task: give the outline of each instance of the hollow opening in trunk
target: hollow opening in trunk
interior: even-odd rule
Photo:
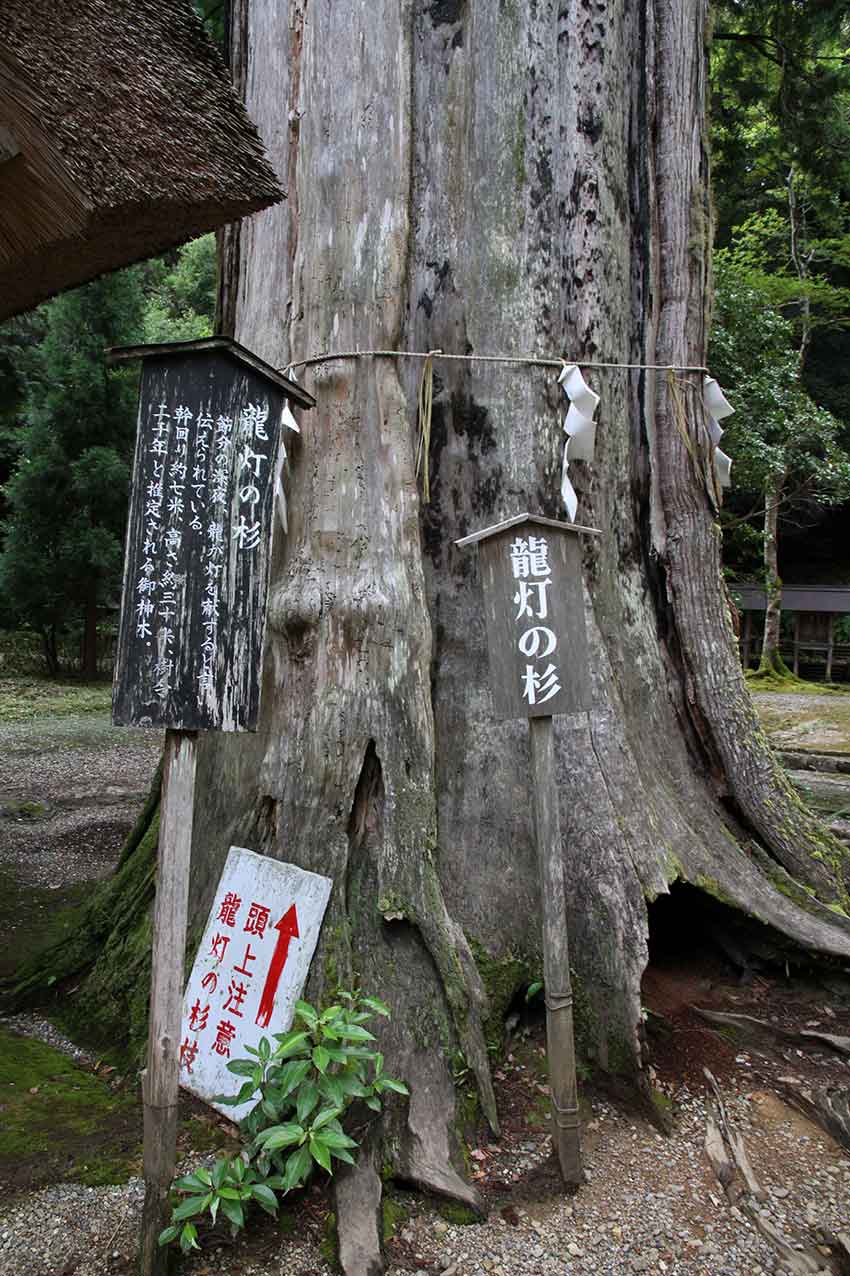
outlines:
[[[648,905],[649,935],[649,959],[643,982],[645,995],[657,987],[681,983],[683,997],[720,985],[750,985],[755,979],[788,977],[802,966],[810,966],[811,956],[771,927],[720,901],[703,890],[682,882],[675,882],[667,895],[660,896]]]
[[[513,1036],[526,1036],[545,1023],[546,1012],[543,986],[538,980],[530,983],[526,981],[517,987],[504,1011],[504,1038],[506,1047]]]
[[[705,1086],[705,1068],[719,1080],[781,1073],[803,1065],[797,1052],[790,1058],[787,1036],[822,1022],[826,1031],[838,1031],[843,1006],[850,1005],[850,984],[844,963],[805,951],[781,933],[688,884],[675,883],[669,893],[648,904],[649,960],[642,979],[642,1010],[652,1079],[669,1097],[683,1084],[692,1091]]]

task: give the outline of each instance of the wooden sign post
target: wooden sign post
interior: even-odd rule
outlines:
[[[579,711],[590,706],[587,653],[578,533],[595,531],[525,513],[457,541],[459,547],[479,543],[494,711],[501,718],[529,718],[534,805],[543,921],[544,978],[553,1141],[565,1184],[577,1187],[583,1180],[565,894],[552,714]]]
[[[142,1219],[141,1266],[142,1276],[164,1276],[169,1258],[157,1239],[168,1221],[168,1194],[175,1168],[181,1024],[197,740],[198,730],[255,731],[257,723],[275,491],[282,463],[284,425],[297,429],[289,404],[312,408],[312,397],[242,347],[223,337],[192,342],[108,350],[109,360],[141,359],[143,364],[113,701],[113,722],[167,728],[155,909],[147,1069],[143,1075],[145,1200]]]

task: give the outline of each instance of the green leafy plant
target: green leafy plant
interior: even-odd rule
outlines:
[[[364,1026],[377,1015],[388,1018],[390,1011],[380,1000],[357,993],[339,993],[339,1002],[322,1011],[301,1000],[296,1003],[293,1026],[287,1033],[274,1034],[275,1048],[263,1037],[256,1048],[245,1047],[252,1058],[230,1061],[228,1071],[245,1079],[237,1095],[216,1097],[218,1103],[239,1107],[258,1095],[254,1108],[239,1124],[246,1143],[240,1155],[219,1159],[211,1170],[201,1169],[174,1182],[172,1222],[159,1236],[160,1245],[178,1242],[184,1252],[199,1248],[197,1223],[207,1215],[214,1225],[222,1214],[236,1234],[245,1224],[245,1208],[253,1203],[272,1215],[278,1210],[278,1197],[306,1183],[317,1165],[332,1175],[334,1159],[353,1165],[358,1141],[343,1129],[341,1118],[356,1099],[379,1113],[386,1091],[408,1095],[405,1083],[383,1074],[383,1055],[374,1049],[375,1036]]]

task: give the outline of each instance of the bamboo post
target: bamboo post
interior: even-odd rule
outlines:
[[[553,719],[547,715],[529,718],[535,818],[543,921],[544,980],[547,1030],[547,1050],[552,1117],[552,1137],[565,1184],[577,1186],[583,1181],[580,1135],[568,938],[555,761]]]
[[[165,1276],[169,1262],[167,1249],[158,1245],[159,1234],[169,1222],[168,1193],[175,1172],[179,1082],[179,1052],[187,922],[197,738],[197,732],[168,729],[166,738],[154,921],[151,994],[147,1062],[142,1081],[144,1112],[144,1163],[145,1197],[142,1216],[140,1268],[141,1276]]]

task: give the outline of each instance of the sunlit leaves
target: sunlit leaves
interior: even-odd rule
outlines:
[[[220,1211],[235,1233],[245,1225],[245,1206],[254,1203],[271,1215],[278,1207],[277,1194],[290,1192],[306,1182],[316,1167],[332,1174],[334,1160],[353,1165],[358,1142],[344,1131],[341,1120],[350,1104],[358,1100],[373,1112],[380,1112],[384,1093],[409,1094],[403,1082],[385,1076],[383,1055],[374,1048],[375,1037],[364,1025],[376,1016],[389,1017],[389,1011],[382,1001],[340,991],[339,1002],[320,1011],[303,1001],[297,1002],[294,1011],[299,1026],[273,1036],[274,1046],[265,1037],[250,1051],[252,1059],[230,1061],[228,1068],[234,1076],[246,1078],[236,1097],[217,1100],[235,1105],[256,1097],[256,1105],[240,1125],[246,1146],[241,1156],[219,1159],[211,1171],[203,1168],[174,1182],[172,1225],[161,1234],[160,1245],[178,1242],[185,1252],[197,1246],[195,1221],[207,1215],[214,1222]]]

